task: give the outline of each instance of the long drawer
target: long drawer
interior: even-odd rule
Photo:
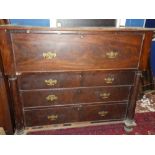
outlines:
[[[47,106],[65,105],[74,104],[85,103],[98,102],[121,101],[127,101],[130,93],[130,88],[132,87],[126,86],[120,86],[122,87],[117,86],[113,87],[90,87],[84,88],[64,89],[58,89],[46,90],[42,90],[22,91],[20,92],[24,107],[28,107]]]
[[[25,119],[25,126],[35,126],[46,125],[62,123],[70,122],[74,122],[78,121],[78,113],[77,108],[73,107],[56,107],[58,108],[41,109],[30,110],[26,110],[24,111]]]
[[[132,85],[134,80],[135,72],[134,70],[130,70],[126,71],[95,71],[75,72],[60,72],[46,73],[42,72],[36,73],[29,73],[23,74],[18,78],[19,84],[19,88],[22,90],[41,89],[58,88],[65,88],[80,87],[99,86],[103,86],[122,85]]]
[[[82,35],[78,33],[76,34],[42,34],[32,33],[28,34],[24,33],[20,33],[16,32],[11,34],[12,38],[12,42],[14,54],[16,62],[16,70],[20,72],[41,71],[66,70],[75,70],[102,69],[137,68],[140,55],[141,44],[142,44],[143,33],[119,32],[115,33],[111,32],[107,32],[100,34],[84,34]]]
[[[69,123],[83,121],[87,121],[104,120],[102,121],[122,120],[124,119],[126,114],[127,104],[125,103],[118,103],[116,104],[105,104],[97,105],[81,106],[80,108],[71,106],[69,107],[59,107],[44,109],[40,109],[26,110],[24,111],[25,121],[25,126],[36,126],[47,125],[63,123]]]

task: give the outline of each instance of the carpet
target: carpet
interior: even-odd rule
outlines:
[[[118,124],[102,125],[92,126],[76,128],[61,129],[51,130],[34,131],[30,131],[26,134],[29,135],[124,135],[128,134],[133,135],[155,135],[155,92],[150,92],[152,93],[146,93],[141,100],[137,101],[137,105],[136,110],[135,119],[137,126],[135,127],[134,128],[132,132],[128,133],[127,134],[124,130],[124,124]]]
[[[124,128],[123,124],[113,124],[111,125],[103,125],[87,127],[76,128],[60,129],[55,130],[51,130],[33,131],[26,134],[30,135],[120,135],[127,134],[124,130]],[[145,113],[137,113],[135,117],[135,122],[136,120],[137,125],[132,132],[128,133],[128,134],[133,135],[148,135],[155,134],[155,113],[153,112],[149,112]]]

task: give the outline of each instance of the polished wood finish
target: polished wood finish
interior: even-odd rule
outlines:
[[[81,35],[77,34],[59,34],[61,35],[53,34],[36,34],[14,33],[11,34],[13,46],[13,49],[16,61],[16,70],[19,72],[46,71],[61,70],[77,70],[100,69],[109,69],[128,68],[132,68],[136,69],[138,66],[138,62],[140,55],[140,49],[142,42],[143,37],[143,33],[114,33],[110,33],[105,32],[104,34],[98,34],[94,35],[88,34]],[[44,58],[43,54],[47,54],[49,52],[54,53],[56,56],[50,59]],[[114,54],[118,54],[115,56]]]
[[[132,85],[134,81],[135,71],[131,71],[130,70],[126,71],[94,71],[76,72],[78,71],[70,72],[57,72],[49,73],[45,72],[33,73],[29,73],[23,74],[19,76],[19,86],[20,90],[42,89],[62,88],[84,87],[95,86],[105,86],[124,85]],[[52,80],[56,80],[56,83],[54,83],[51,85],[46,82],[47,81],[52,79]]]
[[[126,114],[127,104],[123,103],[118,103],[116,104],[109,104],[93,105],[86,105],[82,107],[81,108],[79,113],[80,121],[94,121],[98,120],[109,121],[120,120],[124,120],[126,116]]]
[[[9,24],[9,20],[7,19],[0,19],[0,25],[2,25]]]
[[[74,122],[78,121],[78,115],[77,108],[75,107],[69,106],[71,107],[62,107],[54,108],[42,109],[30,110],[26,110],[24,111],[25,117],[25,126],[29,127],[30,126],[38,126],[42,125],[57,124],[61,123]],[[49,119],[53,117],[51,116],[55,116],[54,119]]]
[[[139,64],[139,68],[144,71],[148,70],[150,66],[149,65],[149,60],[150,54],[149,54],[151,49],[151,45],[153,33],[151,30],[150,32],[146,32],[145,35],[143,43],[143,46],[141,50],[142,50],[141,58],[139,59],[141,59]]]
[[[145,71],[147,68],[148,57],[150,48],[150,43],[153,32],[153,30],[145,29],[134,29],[102,28],[57,28],[53,29],[49,28],[1,26],[0,29],[0,46],[4,68],[5,75],[9,76],[10,87],[10,91],[12,95],[14,110],[16,128],[19,134],[25,127],[37,126],[41,126],[53,124],[92,121],[107,121],[107,122],[120,120],[125,122],[126,127],[134,125],[133,120],[137,97],[141,71]]]
[[[15,68],[14,59],[11,46],[11,41],[10,34],[5,30],[0,30],[0,48],[2,59],[2,61],[5,73],[4,71],[5,76],[6,75],[14,75],[15,73]]]
[[[17,83],[17,77],[15,76],[11,76],[13,77],[9,77],[10,87],[10,92],[12,100],[14,113],[15,119],[16,133],[18,134],[23,133],[24,129],[24,121],[22,107],[21,101],[19,95]]]
[[[42,72],[38,73],[22,74],[23,75],[19,76],[19,86],[21,90],[41,89],[59,88],[67,88],[78,87],[82,86],[82,73],[80,72],[61,72],[47,73],[43,73]],[[50,80],[52,80],[56,81],[56,82],[50,85],[51,84],[47,82]]]
[[[21,92],[21,96],[23,103],[24,107],[28,107],[45,106],[61,105],[72,104],[86,103],[97,102],[102,102],[117,101],[121,101],[128,100],[129,90],[130,92],[130,87],[126,86],[122,86],[124,87],[95,87],[93,88],[89,87],[85,88],[69,89],[59,89],[45,90],[39,91],[41,90],[33,91],[35,90],[27,91],[23,91]],[[47,99],[48,95],[49,97],[51,95],[53,95],[57,98],[53,100],[52,101]]]
[[[19,33],[37,33],[49,33],[56,34],[67,33],[67,34],[71,32],[78,32],[79,34],[86,33],[92,34],[108,32],[131,32],[135,33],[140,32],[149,32],[153,33],[155,30],[154,28],[145,28],[125,27],[120,28],[112,27],[107,28],[105,27],[75,27],[59,28],[42,27],[26,26],[19,26],[7,25],[3,26],[5,25],[1,26],[0,25],[0,30],[4,30],[6,29],[10,31],[10,32]]]
[[[26,110],[24,111],[26,124],[24,125],[28,127],[31,126],[39,126],[44,125],[57,124],[64,123],[85,121],[104,120],[102,121],[122,120],[125,118],[126,114],[127,104],[123,103],[119,103],[114,105],[112,104],[107,104],[109,105],[104,104],[98,105],[84,105],[86,106],[79,105],[76,107],[77,106],[63,107],[49,108],[44,109]],[[107,112],[106,116],[100,115],[100,112],[102,112],[105,111]],[[55,116],[54,119],[50,119],[50,116]]]
[[[3,127],[6,133],[9,134],[13,134],[14,129],[13,128],[13,123],[11,119],[10,107],[9,102],[9,98],[6,86],[6,83],[3,77],[2,79],[0,76],[0,127]]]
[[[129,101],[130,99],[130,102],[127,113],[127,119],[132,120],[134,119],[134,114],[136,113],[134,113],[136,105],[135,103],[137,100],[137,98],[139,91],[138,92],[140,84],[140,79],[142,78],[142,74],[139,70],[139,72],[137,72],[135,77],[134,86],[132,89],[132,91]]]
[[[14,126],[13,119],[10,117],[12,116],[11,103],[9,92],[9,90],[8,81],[6,76],[4,76],[3,64],[2,63],[1,52],[0,54],[0,127],[2,127],[5,131],[6,134],[13,134],[14,130]]]
[[[132,131],[133,127],[137,125],[136,124],[134,120],[134,117],[136,105],[135,102],[136,104],[138,94],[139,92],[140,82],[142,75],[142,74],[139,70],[136,74],[134,83],[134,87],[132,89],[132,93],[131,93],[129,98],[130,104],[128,105],[127,114],[125,122],[125,126],[124,129],[128,132]]]

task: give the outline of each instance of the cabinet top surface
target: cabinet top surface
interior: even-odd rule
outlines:
[[[155,31],[155,28],[146,28],[130,27],[122,27],[118,28],[114,27],[74,27],[62,28],[58,28],[42,27],[38,27],[22,26],[6,25],[1,25],[0,28],[0,30],[5,30],[3,29],[12,30],[27,30],[42,31],[98,31],[96,32],[105,31]]]

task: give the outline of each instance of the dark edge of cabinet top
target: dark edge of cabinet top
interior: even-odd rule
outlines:
[[[105,27],[71,27],[67,28],[55,27],[37,27],[23,26],[7,25],[0,25],[0,30],[5,30],[3,29],[12,30],[36,30],[40,31],[38,30],[45,31],[100,31],[98,32],[103,31],[155,31],[155,28],[147,28],[131,27],[107,27],[109,28]]]

